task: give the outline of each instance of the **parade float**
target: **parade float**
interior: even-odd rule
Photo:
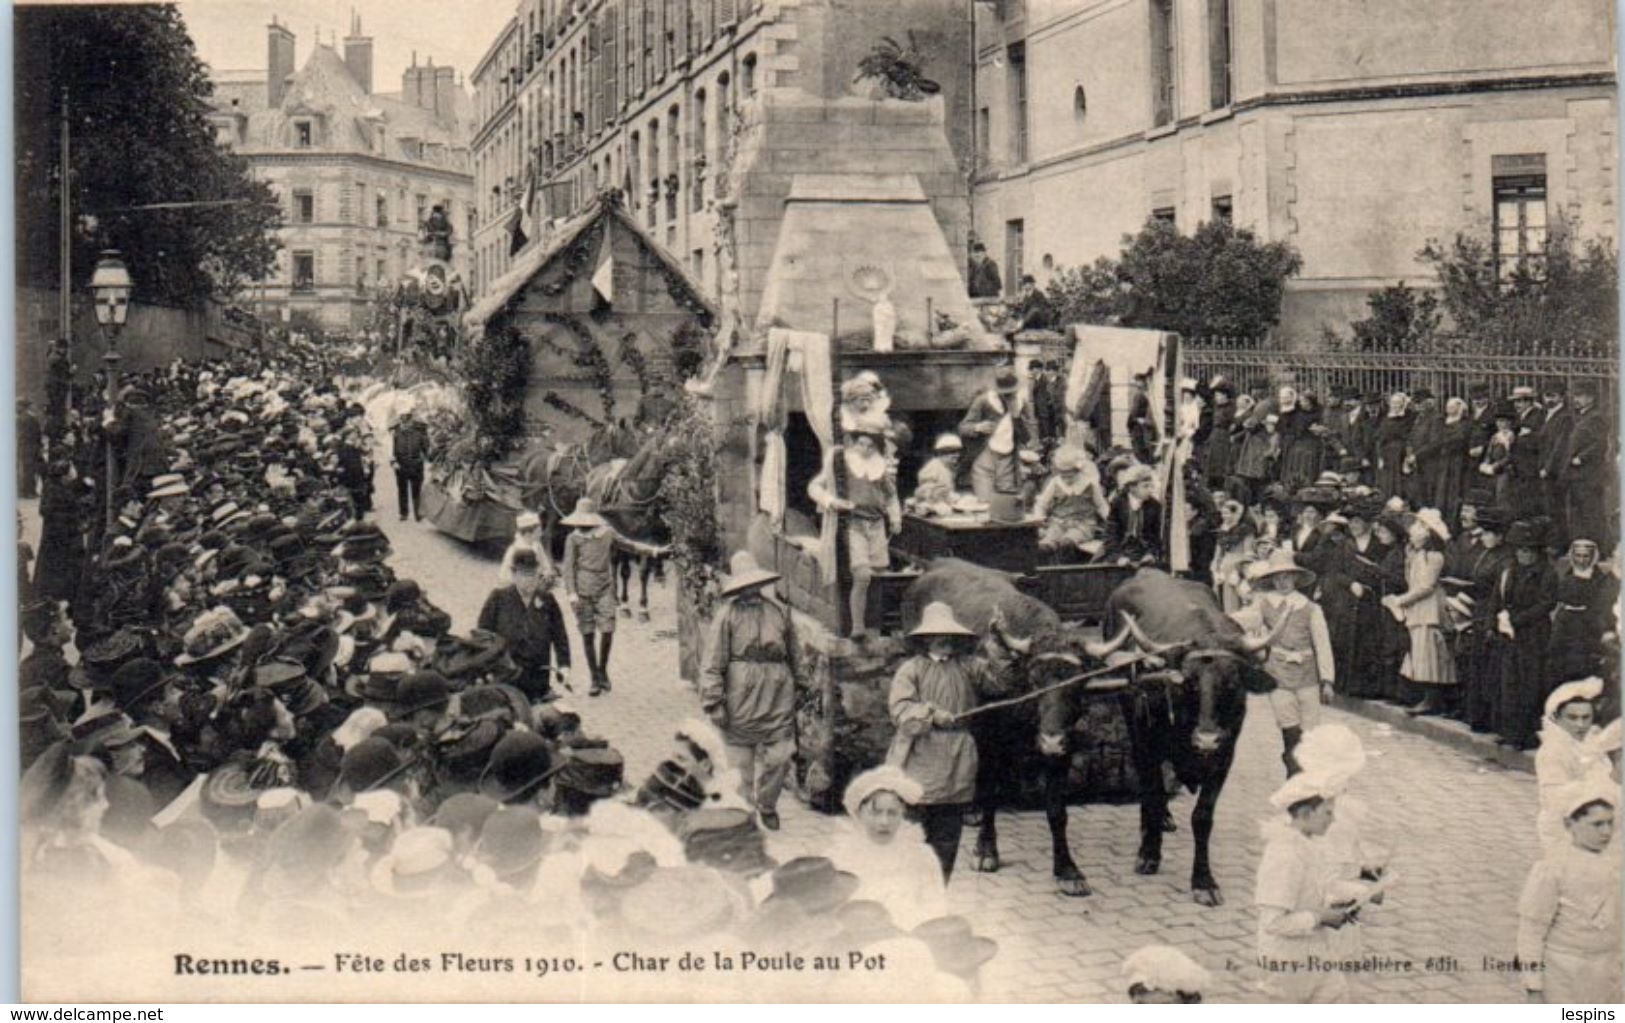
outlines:
[[[721,314],[714,359],[693,399],[712,430],[716,551],[749,550],[761,565],[781,575],[776,594],[791,608],[804,671],[798,718],[798,782],[812,806],[833,809],[848,777],[882,760],[893,733],[886,706],[890,678],[907,649],[902,634],[906,591],[935,557],[956,554],[1015,572],[1022,586],[1078,625],[1098,616],[1111,589],[1133,569],[1116,565],[1041,566],[1035,552],[1037,524],[1021,514],[995,516],[984,506],[945,516],[910,514],[892,544],[890,568],[871,578],[863,641],[853,641],[844,523],[815,507],[807,488],[814,476],[832,469],[844,419],[882,415],[901,495],[909,494],[934,436],[952,431],[1000,368],[1052,355],[1034,343],[1015,346],[984,322],[989,312],[968,298],[961,264],[969,225],[963,182],[946,135],[941,97],[813,96],[799,90],[775,88],[748,105],[731,163]],[[1080,378],[1068,390],[1074,408],[1089,401],[1091,421],[1126,422],[1127,367],[1158,376],[1158,397],[1177,393],[1178,340],[1168,335],[1128,330],[1110,335],[1082,332],[1051,340],[1051,348],[1086,346],[1072,358]],[[1115,702],[1096,702],[1080,720],[1073,741],[1073,794],[1082,798],[1117,798],[1137,793],[1122,713]],[[682,673],[696,681],[715,595],[703,571],[685,571],[678,607]],[[866,389],[882,408],[843,407]]]
[[[470,543],[509,540],[516,515],[525,508],[541,511],[550,524],[565,514],[587,485],[586,474],[616,461],[622,469],[675,410],[680,381],[699,367],[715,315],[700,289],[625,212],[619,191],[601,193],[573,218],[552,224],[460,320],[466,339],[457,363],[466,397],[464,421],[441,433],[425,490],[425,509],[436,528]],[[653,450],[632,468],[634,475],[659,468]],[[646,522],[625,526],[632,542],[653,527]],[[627,483],[658,484],[658,475]]]

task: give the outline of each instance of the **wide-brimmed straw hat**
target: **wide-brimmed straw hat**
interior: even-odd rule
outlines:
[[[608,524],[599,513],[597,502],[591,498],[583,497],[578,500],[574,509],[570,515],[561,520],[560,524],[567,527],[580,528],[592,528]]]
[[[768,584],[782,578],[779,574],[761,568],[753,555],[747,551],[738,551],[730,558],[730,573],[723,581],[719,595],[725,597]]]
[[[1286,573],[1295,573],[1299,587],[1312,585],[1317,575],[1313,571],[1297,564],[1292,550],[1278,549],[1266,560],[1254,562],[1247,572],[1249,581],[1258,582]]]
[[[920,623],[909,632],[909,636],[961,636],[974,638],[977,634],[959,623],[955,617],[951,607],[943,601],[928,603],[921,613]]]

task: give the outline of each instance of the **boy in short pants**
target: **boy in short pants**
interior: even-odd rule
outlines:
[[[592,680],[589,695],[596,696],[612,689],[607,667],[612,645],[617,609],[613,558],[614,534],[608,523],[597,513],[596,502],[583,497],[571,514],[559,523],[572,528],[564,547],[563,578],[570,603],[574,607]]]
[[[833,482],[821,474],[809,484],[809,494],[820,507],[832,507],[847,519],[849,562],[853,577],[849,605],[852,621],[852,638],[860,640],[866,633],[867,592],[874,571],[883,571],[889,567],[889,537],[901,528],[901,508],[892,467],[881,448],[884,439],[870,433],[849,432],[845,446],[837,455],[844,460],[845,495],[837,494]]]

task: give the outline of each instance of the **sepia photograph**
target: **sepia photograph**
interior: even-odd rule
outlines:
[[[1622,939],[1617,6],[1614,0],[186,0],[13,6],[15,380],[20,998],[66,1003],[1625,1003]]]

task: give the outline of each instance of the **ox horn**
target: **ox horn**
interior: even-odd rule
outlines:
[[[1254,654],[1268,647],[1274,642],[1286,625],[1287,616],[1283,615],[1269,631],[1256,637],[1247,637],[1243,638],[1240,645],[1247,654]]]
[[[1083,647],[1086,654],[1094,659],[1103,661],[1110,655],[1118,651],[1127,641],[1131,635],[1130,628],[1126,623],[1116,636],[1109,640],[1103,640],[1099,642],[1084,641]]]
[[[1143,652],[1155,655],[1163,654],[1182,645],[1178,643],[1158,643],[1151,640],[1141,628],[1133,616],[1125,612],[1123,616],[1126,628],[1131,632],[1138,646]]]
[[[1029,654],[1033,641],[1032,637],[1018,638],[1012,636],[1006,631],[1002,609],[995,608],[990,619],[990,630],[994,632],[1006,647],[1017,654],[1024,655]]]

